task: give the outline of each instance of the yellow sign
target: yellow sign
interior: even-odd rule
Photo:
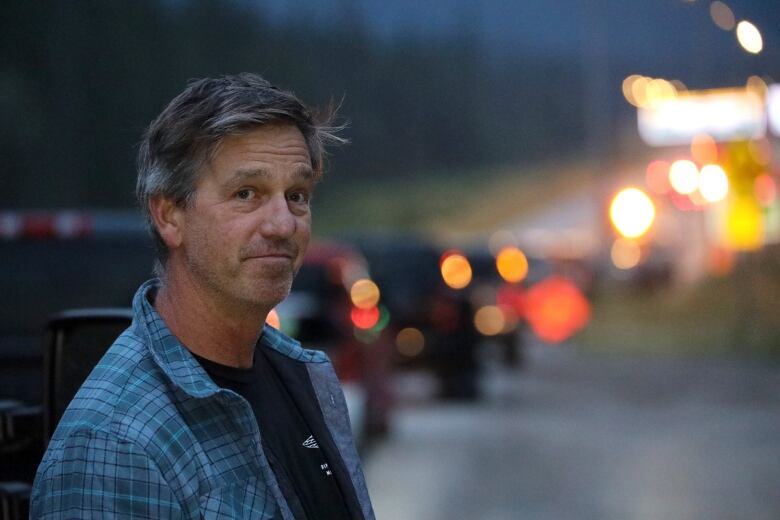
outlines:
[[[727,246],[736,250],[756,250],[764,245],[764,221],[763,210],[754,198],[739,196],[731,200],[726,214],[725,239]]]

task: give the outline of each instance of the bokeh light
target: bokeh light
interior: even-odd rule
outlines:
[[[635,106],[641,107],[647,104],[647,97],[646,88],[651,79],[643,76],[634,79],[631,84],[631,96],[634,101]]]
[[[618,268],[622,270],[632,269],[638,265],[641,259],[641,249],[635,241],[623,238],[618,238],[613,243],[610,254],[613,264]]]
[[[726,31],[730,31],[733,30],[736,24],[736,19],[731,9],[723,2],[719,0],[711,2],[710,9],[710,15],[713,21],[717,26]]]
[[[659,160],[655,160],[648,164],[646,171],[646,183],[649,189],[654,193],[661,195],[668,193],[671,189],[669,179],[669,174],[670,162]]]
[[[763,98],[767,95],[768,90],[768,86],[766,82],[759,76],[751,75],[746,82],[746,89],[751,92],[752,92]]]
[[[775,201],[777,197],[777,193],[776,184],[774,178],[768,174],[764,173],[755,178],[754,186],[755,195],[760,204],[765,207],[771,206]]]
[[[625,78],[622,84],[622,89],[625,99],[631,104],[635,106],[639,106],[639,105],[634,94],[634,83],[643,77],[637,74],[633,74]]]
[[[273,327],[277,329],[281,329],[281,323],[280,318],[276,309],[272,309],[269,313],[266,318],[266,323]]]
[[[591,312],[589,303],[575,284],[563,277],[557,276],[547,278],[530,288],[527,294],[527,307],[526,318],[533,332],[543,341],[550,343],[558,343],[567,339],[588,324]]]
[[[380,311],[376,306],[369,309],[362,309],[354,306],[351,311],[351,318],[353,325],[359,329],[367,330],[376,326],[380,318]]]
[[[726,227],[726,239],[729,246],[738,250],[749,251],[759,249],[764,244],[764,223],[763,210],[752,197],[740,197],[731,202]]]
[[[472,278],[472,271],[470,263],[466,257],[459,253],[451,252],[444,257],[441,263],[441,274],[444,281],[448,286],[454,289],[462,289],[468,286]]]
[[[692,138],[690,147],[692,159],[700,164],[715,163],[718,161],[718,149],[717,144],[711,136],[707,134],[698,134]]]
[[[512,283],[516,283],[522,281],[527,276],[529,267],[527,258],[521,250],[515,247],[507,247],[500,251],[496,259],[496,267],[501,277],[506,281]]]
[[[501,333],[506,325],[505,317],[503,311],[497,306],[489,305],[484,306],[477,310],[474,317],[474,324],[477,330],[482,334],[488,336],[493,336]]]
[[[672,98],[676,97],[676,89],[672,83],[664,79],[657,78],[649,81],[646,86],[646,100],[647,104],[660,102]]]
[[[378,304],[380,297],[380,291],[377,285],[372,280],[365,278],[355,281],[350,290],[350,294],[351,300],[354,306],[361,309],[370,309],[374,307]]]
[[[753,54],[757,54],[761,52],[763,48],[763,41],[762,36],[759,30],[755,25],[748,21],[743,20],[737,24],[736,31],[738,41],[745,51]]]
[[[652,224],[655,218],[655,209],[654,205],[650,199],[643,191],[636,188],[627,188],[620,191],[611,202],[609,211],[611,220],[614,226],[621,235],[631,238],[636,238],[646,233]]]
[[[651,104],[661,102],[676,97],[679,91],[686,91],[685,85],[678,81],[671,81],[660,78],[652,78],[634,74],[625,78],[622,84],[622,89],[625,99],[631,104],[637,107],[645,107]]]
[[[699,186],[699,192],[706,202],[714,203],[723,200],[728,194],[729,185],[727,175],[721,166],[717,164],[706,164],[701,169],[698,182]]]
[[[677,192],[684,195],[694,192],[698,187],[698,169],[695,163],[689,160],[682,159],[673,162],[669,171],[669,178],[672,188]]]
[[[398,352],[407,357],[413,357],[418,355],[423,351],[425,344],[425,340],[423,334],[418,328],[408,327],[399,331],[395,341]]]
[[[390,313],[388,309],[383,305],[378,305],[379,314],[379,318],[377,322],[370,330],[373,332],[378,333],[382,331],[389,325],[390,321]]]

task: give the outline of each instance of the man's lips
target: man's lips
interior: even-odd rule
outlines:
[[[272,252],[270,253],[262,253],[245,255],[243,259],[245,260],[260,259],[266,259],[270,260],[281,259],[291,260],[295,257],[293,254],[286,252]]]

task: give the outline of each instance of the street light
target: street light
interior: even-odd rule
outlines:
[[[756,26],[749,22],[743,20],[737,25],[736,32],[738,41],[745,51],[754,54],[758,54],[763,48],[763,41],[761,33]]]
[[[689,160],[681,159],[672,163],[669,172],[669,180],[673,189],[679,193],[685,195],[693,193],[698,187],[698,178],[699,172],[696,164]]]
[[[728,179],[726,173],[720,165],[716,164],[708,164],[702,167],[699,176],[699,190],[703,198],[708,202],[713,203],[724,199],[728,193]]]
[[[611,203],[609,212],[611,221],[616,230],[623,236],[627,238],[637,238],[646,233],[654,222],[656,213],[654,205],[649,196],[639,189],[635,188],[625,188],[616,194]]]

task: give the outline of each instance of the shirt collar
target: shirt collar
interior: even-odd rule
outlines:
[[[160,279],[151,279],[140,286],[133,299],[134,326],[137,332],[145,337],[154,360],[174,384],[193,397],[209,397],[221,389],[211,379],[189,351],[171,332],[150,302],[161,285]],[[263,346],[270,348],[301,362],[326,362],[329,358],[321,351],[303,349],[297,341],[285,335],[269,325],[265,324],[259,342]]]

